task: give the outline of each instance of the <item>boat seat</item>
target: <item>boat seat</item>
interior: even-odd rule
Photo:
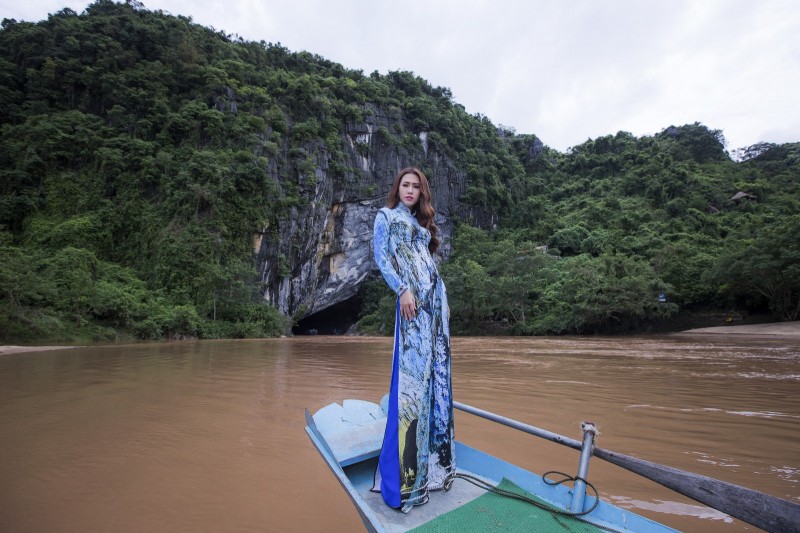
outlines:
[[[386,424],[386,414],[380,405],[365,401],[347,399],[340,405],[335,403],[327,405],[318,411],[313,417],[315,425],[324,438],[335,458],[342,467],[348,466],[379,455]]]

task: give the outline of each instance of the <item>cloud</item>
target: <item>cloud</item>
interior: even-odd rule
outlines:
[[[436,86],[450,87],[455,99],[471,113],[480,113],[519,132],[536,134],[547,144],[561,150],[593,138],[623,130],[639,135],[655,133],[668,126],[699,122],[724,131],[731,149],[764,141],[778,142],[800,141],[800,110],[794,94],[800,83],[800,15],[794,0],[718,0],[657,2],[645,0],[586,0],[504,1],[406,0],[401,3],[359,1],[283,0],[144,0],[146,7],[191,17],[196,22],[253,41],[279,42],[292,51],[306,50],[365,73],[408,69]],[[80,13],[88,2],[37,0],[18,2],[0,1],[4,17],[38,21],[67,5]]]

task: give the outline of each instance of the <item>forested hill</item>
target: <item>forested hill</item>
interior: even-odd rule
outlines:
[[[332,305],[360,306],[361,331],[384,331],[390,298],[379,280],[342,274],[358,243],[344,238],[353,219],[367,223],[398,166],[417,162],[432,176],[446,229],[456,225],[444,266],[456,331],[526,334],[641,331],[673,316],[704,309],[735,313],[769,311],[786,320],[800,314],[800,190],[800,144],[761,145],[742,150],[736,163],[725,153],[722,133],[698,124],[667,128],[657,135],[638,138],[624,132],[588,141],[564,154],[548,148],[533,135],[520,135],[464,111],[446,88],[435,87],[409,72],[363,74],[306,52],[294,53],[278,45],[245,41],[192,23],[189,18],[148,11],[136,2],[122,4],[99,0],[80,15],[66,8],[37,24],[4,19],[0,35],[0,339],[19,341],[118,338],[235,337],[274,335]],[[332,292],[347,298],[324,300]]]

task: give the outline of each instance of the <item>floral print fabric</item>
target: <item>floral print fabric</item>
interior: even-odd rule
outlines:
[[[449,311],[445,287],[428,247],[431,237],[427,229],[420,226],[408,207],[401,203],[393,209],[383,208],[377,214],[374,227],[373,246],[374,258],[387,283],[399,295],[409,289],[416,299],[416,317],[409,321],[396,312],[393,372],[389,406],[389,420],[379,461],[380,489],[387,504],[407,512],[412,506],[425,503],[431,490],[441,489],[455,474],[449,327]]]

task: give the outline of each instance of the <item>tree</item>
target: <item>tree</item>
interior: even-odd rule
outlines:
[[[719,281],[728,285],[728,290],[732,296],[740,296],[754,293],[765,298],[771,311],[784,320],[791,321],[800,319],[800,243],[797,237],[800,233],[800,215],[792,215],[762,227],[748,227],[739,235],[726,240],[725,247],[716,264],[715,275]]]
[[[583,254],[556,262],[546,269],[538,287],[538,297],[534,306],[535,313],[531,331],[537,333],[604,333],[634,331],[653,321],[670,316],[677,310],[676,304],[658,302],[658,294],[666,290],[667,286],[654,272],[646,262],[620,254],[602,254],[597,258]]]

